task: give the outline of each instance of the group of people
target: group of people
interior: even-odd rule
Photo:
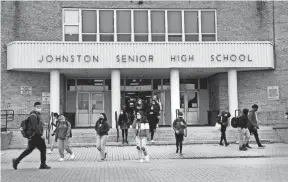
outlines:
[[[249,150],[246,148],[252,148],[249,144],[250,135],[254,135],[254,136],[259,148],[263,148],[266,146],[261,144],[258,133],[259,126],[258,124],[259,122],[257,117],[257,113],[256,113],[259,107],[258,105],[254,104],[249,112],[249,109],[245,108],[242,111],[242,115],[238,118],[238,122],[239,142],[239,150],[241,151],[245,151]],[[218,115],[217,123],[221,125],[221,134],[220,145],[223,145],[223,139],[224,141],[225,146],[227,146],[230,144],[227,142],[226,135],[226,129],[228,125],[228,119],[229,119],[231,115],[230,113],[226,111],[222,111],[220,115]]]

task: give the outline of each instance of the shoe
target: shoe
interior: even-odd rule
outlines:
[[[124,144],[125,143],[123,139],[122,144]]]
[[[71,160],[72,158],[72,161],[75,157],[74,153],[72,153],[70,157]]]
[[[108,158],[107,157],[107,153],[105,153],[105,155],[104,159]]]
[[[154,140],[151,140],[152,143],[154,143]]]
[[[139,159],[141,160],[138,162],[143,163],[143,159]]]
[[[179,150],[179,149],[177,147],[176,152],[177,154]]]
[[[180,151],[180,155],[183,155],[182,151],[181,153]]]
[[[60,158],[59,161],[59,162],[63,162],[64,160],[64,158]]]
[[[223,146],[223,143],[218,144],[222,146]]]
[[[12,159],[12,162],[14,170],[17,170],[18,162],[17,163],[16,159]]]
[[[238,148],[240,149],[238,150],[242,151],[246,151],[249,150],[245,147],[243,146]]]
[[[39,168],[40,169],[51,169],[51,167],[45,164],[41,164]]]
[[[261,146],[258,146],[258,148],[265,148],[267,146],[263,145],[259,145]]]
[[[227,144],[225,144],[226,147],[230,145],[228,142]]]
[[[103,159],[99,159],[98,162],[103,162],[105,160]]]
[[[47,153],[47,154],[51,154],[52,152],[52,150],[48,150]]]
[[[245,145],[246,148],[251,148],[249,149],[253,148],[248,145],[250,144],[248,144]]]
[[[126,139],[126,144],[128,144],[128,141]]]
[[[149,156],[147,156],[149,155],[145,156],[145,161],[148,162],[149,162]]]

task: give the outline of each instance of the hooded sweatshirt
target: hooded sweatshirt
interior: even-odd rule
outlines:
[[[59,121],[59,122],[56,129],[56,141],[59,137],[60,140],[64,140],[69,137],[70,137],[71,127],[71,126],[70,122],[66,121]]]

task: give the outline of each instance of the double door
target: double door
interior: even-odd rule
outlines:
[[[79,127],[89,127],[94,126],[99,117],[100,113],[104,112],[104,94],[100,92],[78,92],[77,95],[77,119],[76,126]]]
[[[188,125],[196,125],[200,124],[199,118],[199,114],[198,91],[181,91],[180,94],[180,110],[183,114],[183,116]]]

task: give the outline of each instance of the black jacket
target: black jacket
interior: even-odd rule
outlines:
[[[222,127],[226,128],[228,125],[228,119],[231,115],[228,111],[227,115],[228,113],[227,117],[223,116],[217,116],[217,123],[221,125],[221,127]]]
[[[248,126],[249,121],[248,116],[249,115],[243,115],[245,114],[241,115],[238,119],[239,124],[238,122],[239,127],[243,128],[247,128]]]
[[[104,135],[108,135],[108,131],[110,130],[110,127],[108,123],[106,122],[108,121],[100,120],[100,119],[96,122],[95,127],[95,129],[98,135],[102,136]]]
[[[28,136],[42,136],[43,134],[43,125],[42,118],[40,113],[36,111],[34,111],[30,112],[30,113],[28,125],[28,129],[27,132]]]

